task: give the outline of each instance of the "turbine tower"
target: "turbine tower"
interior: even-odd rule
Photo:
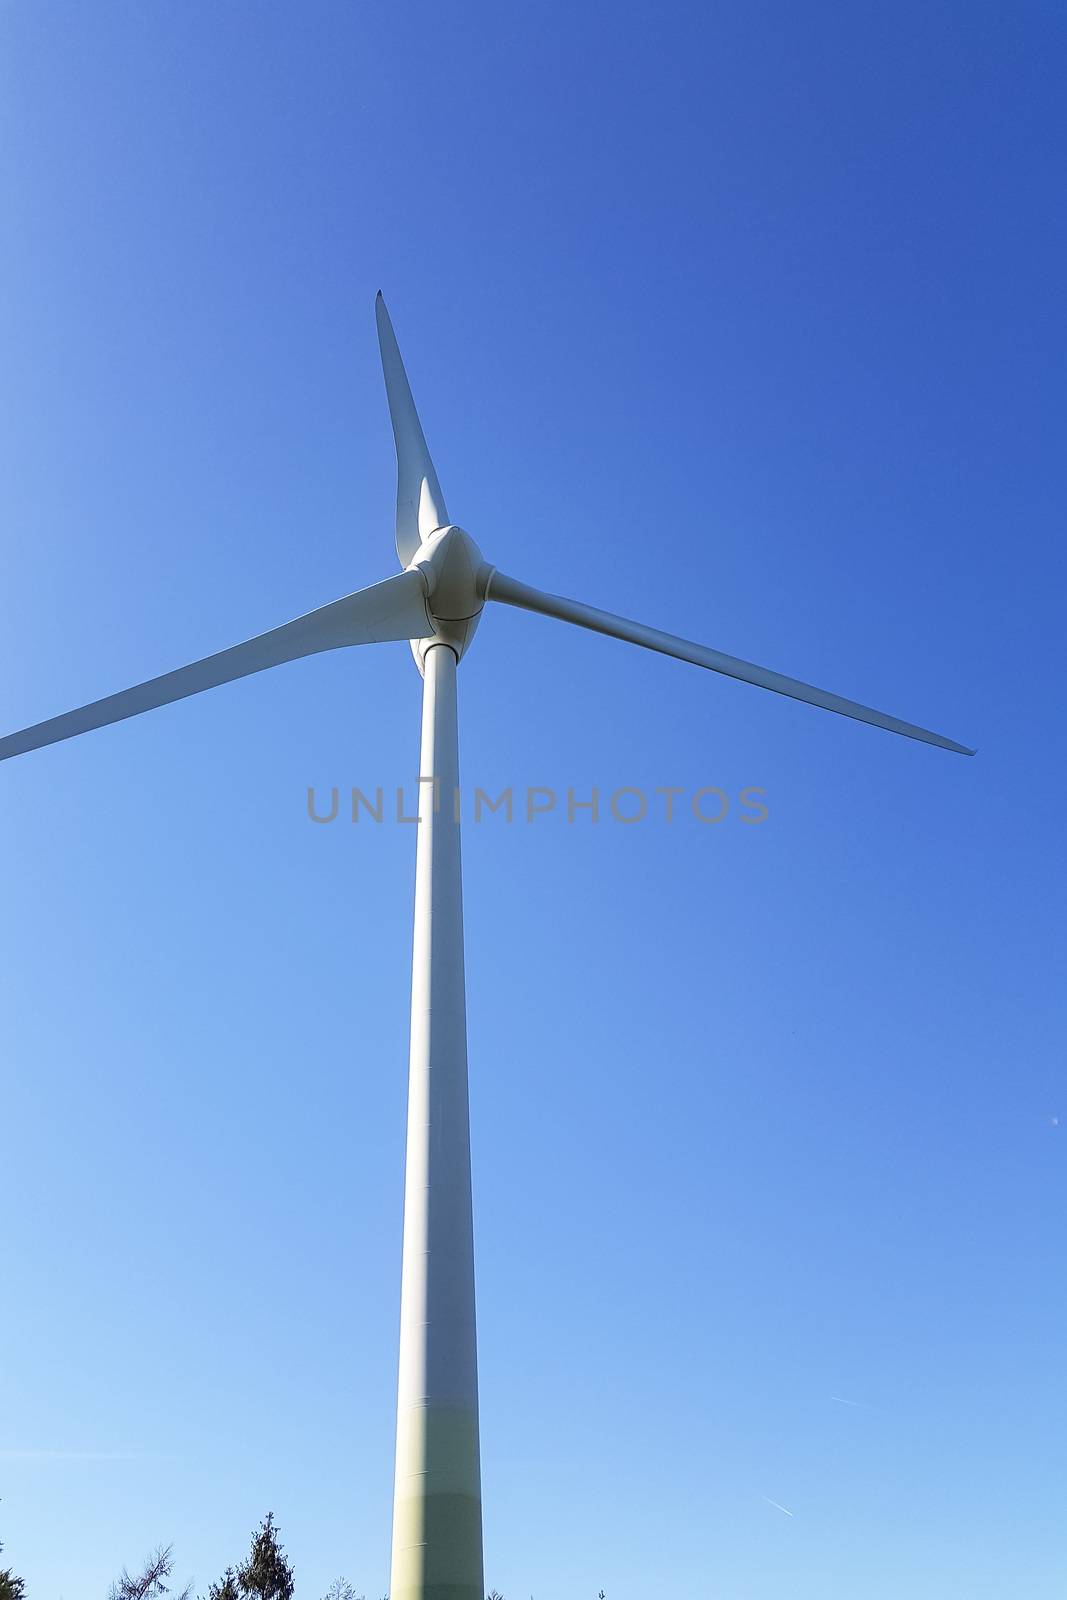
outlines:
[[[390,1600],[483,1600],[483,1580],[477,1369],[459,817],[452,798],[458,789],[457,671],[488,601],[538,612],[956,753],[975,753],[942,736],[729,655],[511,579],[485,561],[471,536],[450,522],[384,300],[377,295],[378,335],[398,461],[396,537],[401,572],[229,649],[0,739],[1,761],[294,659],[352,645],[408,640],[423,678],[423,693],[411,1004],[409,1081],[391,1583]]]

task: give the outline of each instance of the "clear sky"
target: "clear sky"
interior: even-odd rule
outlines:
[[[824,685],[979,747],[971,762],[503,607],[487,617],[459,678],[467,785],[723,787],[736,802],[722,824],[483,820],[465,832],[465,863],[487,1579],[512,1600],[638,1600],[655,1593],[740,1600],[1060,1600],[1067,1582],[1064,1542],[1063,548],[1065,12],[1052,4],[396,5],[6,2],[0,9],[0,524],[0,728],[6,732],[241,639],[394,571],[392,448],[374,333],[373,293],[385,289],[451,511],[505,571]],[[416,775],[419,681],[405,645],[304,661],[3,767],[0,1535],[33,1600],[101,1600],[118,1568],[168,1539],[202,1593],[273,1508],[304,1600],[341,1571],[373,1597],[388,1583],[414,829],[307,821],[306,788],[406,783]],[[767,822],[743,826],[735,798],[747,784],[766,789]]]

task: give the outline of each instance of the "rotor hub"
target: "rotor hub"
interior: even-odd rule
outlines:
[[[412,648],[421,671],[426,650],[436,643],[447,643],[461,659],[472,638],[485,602],[486,585],[492,570],[472,537],[458,526],[450,525],[436,530],[423,542],[409,565],[409,570],[419,570],[427,586],[427,607],[435,628],[434,637],[412,642]]]

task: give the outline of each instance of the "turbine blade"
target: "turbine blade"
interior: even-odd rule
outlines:
[[[421,544],[436,528],[447,526],[449,521],[443,495],[425,439],[388,311],[380,290],[376,299],[376,321],[398,464],[396,543],[400,562],[406,567],[416,554]]]
[[[208,657],[0,739],[0,761],[127,718],[236,679],[305,656],[350,645],[430,637],[433,632],[425,604],[425,587],[420,573],[414,571],[402,573],[322,607],[259,636]]]
[[[539,591],[493,570],[485,593],[487,598],[569,622],[644,647],[868,724],[963,755],[973,755],[975,751],[930,731],[778,673],[681,638],[571,600]]]

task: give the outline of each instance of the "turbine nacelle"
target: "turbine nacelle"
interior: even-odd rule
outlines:
[[[406,570],[419,572],[426,585],[426,605],[435,629],[433,638],[412,640],[412,649],[421,670],[427,648],[437,642],[446,642],[461,659],[473,636],[485,602],[486,587],[492,571],[472,537],[458,526],[449,525],[434,530],[420,546]]]

